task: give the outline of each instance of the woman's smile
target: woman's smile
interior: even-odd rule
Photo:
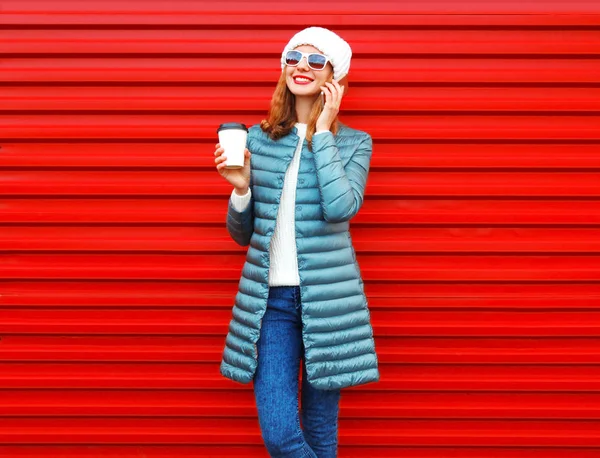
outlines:
[[[294,83],[301,85],[305,85],[310,84],[315,80],[313,80],[307,77],[301,76],[294,76],[293,79]]]

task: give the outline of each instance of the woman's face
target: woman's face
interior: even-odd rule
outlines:
[[[321,86],[325,85],[324,83],[328,81],[333,73],[333,67],[329,61],[323,70],[314,70],[309,67],[306,59],[304,56],[297,66],[286,66],[285,69],[287,86],[295,96],[306,97],[314,97],[319,95],[321,91]],[[316,48],[309,45],[302,45],[293,49],[308,53],[318,53],[323,54]]]

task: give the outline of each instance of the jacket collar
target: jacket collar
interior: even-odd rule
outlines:
[[[298,134],[298,130],[296,126],[293,126],[289,134],[279,140],[282,144],[290,146],[296,146],[299,138]],[[338,130],[338,134],[345,129],[346,125],[338,120],[338,124],[339,128]],[[333,136],[337,137],[337,133]]]
[[[275,141],[278,145],[289,147],[293,150],[295,149],[298,143],[299,138],[298,134],[298,130],[296,126],[293,126],[290,132],[285,136]],[[337,138],[338,135],[345,130],[347,126],[339,121],[338,122],[339,127],[338,134],[334,136]],[[261,131],[261,133],[268,142],[274,142],[267,137],[269,136]]]

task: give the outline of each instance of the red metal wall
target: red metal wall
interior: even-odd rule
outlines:
[[[291,35],[307,25],[322,25],[337,31],[354,46],[350,92],[344,100],[342,121],[373,134],[375,147],[364,207],[351,225],[370,303],[383,379],[378,383],[343,391],[340,416],[340,457],[469,458],[600,457],[600,16],[598,2],[352,2],[14,1],[0,1],[0,159],[1,163],[0,296],[0,457],[265,457],[251,389],[222,378],[218,367],[245,251],[229,239],[224,223],[230,187],[213,168],[216,125],[233,120],[253,124],[263,119],[279,70],[278,54]]]

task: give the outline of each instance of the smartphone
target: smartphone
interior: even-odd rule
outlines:
[[[321,92],[322,107],[323,106],[324,106],[326,100],[324,92]],[[330,83],[332,83],[333,79],[333,75],[328,81]]]

